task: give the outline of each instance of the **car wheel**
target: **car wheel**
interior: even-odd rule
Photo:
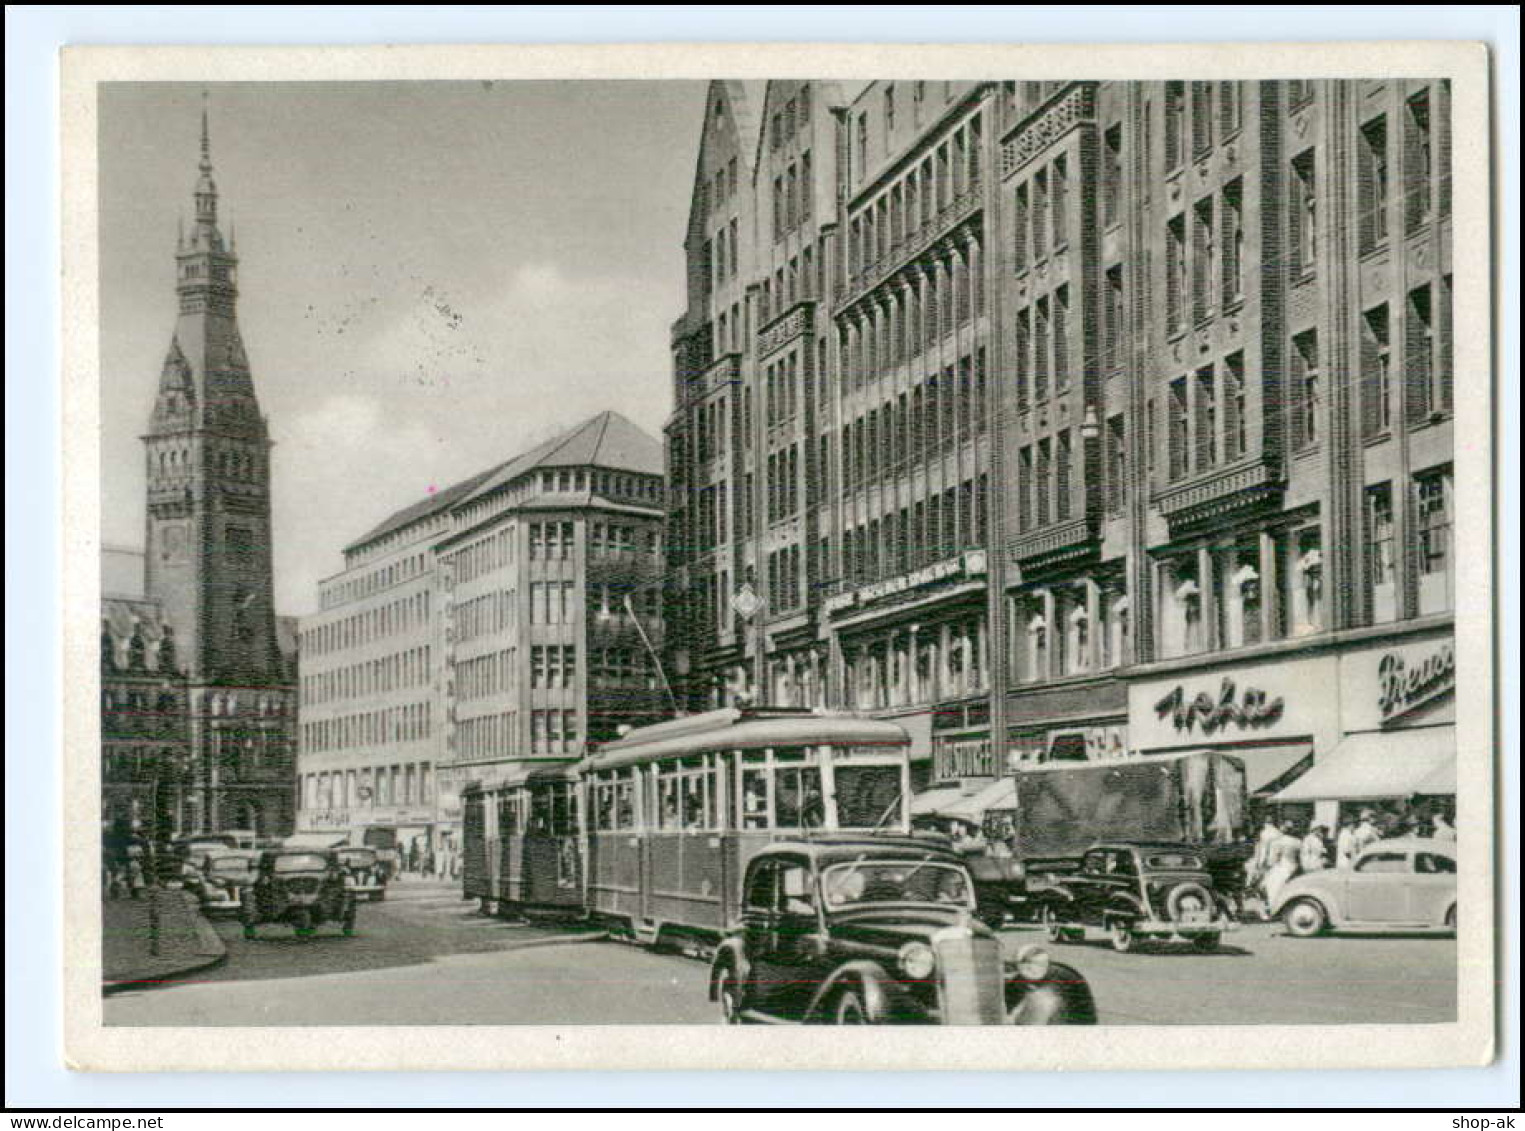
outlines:
[[[1215,952],[1220,948],[1221,936],[1217,933],[1207,933],[1194,936],[1191,940],[1192,947],[1199,952],[1208,953]]]
[[[352,899],[348,903],[342,919],[342,932],[345,937],[350,937],[354,935],[356,926],[357,908],[356,902]]]
[[[720,1006],[723,1022],[728,1025],[738,1025],[742,1023],[742,992],[739,980],[731,967],[727,967],[721,975],[717,987],[717,999]]]
[[[841,993],[836,1000],[834,1012],[834,1020],[837,1025],[865,1025],[869,1023],[867,1013],[862,1000],[857,991],[848,990]]]
[[[1306,938],[1317,936],[1327,929],[1328,925],[1327,913],[1321,904],[1311,899],[1297,899],[1282,912],[1282,920],[1287,932],[1295,937]]]
[[[1120,918],[1114,918],[1109,925],[1109,936],[1113,949],[1120,953],[1128,953],[1136,947],[1137,939],[1130,921]]]
[[[1042,911],[1042,920],[1047,940],[1052,943],[1059,943],[1066,940],[1070,933],[1061,925],[1056,909],[1050,904],[1045,904]]]

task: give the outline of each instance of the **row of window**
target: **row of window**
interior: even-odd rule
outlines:
[[[785,172],[774,178],[772,184],[772,229],[775,242],[796,229],[809,224],[812,218],[813,174],[811,153],[807,148],[797,163],[790,161]]]
[[[319,753],[352,749],[364,746],[416,741],[428,738],[432,731],[432,702],[425,701],[411,704],[402,704],[330,719],[317,720],[301,724],[301,745],[304,753]]]
[[[431,617],[431,593],[428,589],[313,627],[302,634],[301,651],[308,656],[317,656],[370,643],[398,633],[408,632],[427,626]]]
[[[384,656],[304,676],[301,680],[301,702],[305,705],[315,705],[345,699],[427,685],[431,674],[431,645],[421,645]]]
[[[1247,449],[1247,389],[1243,353],[1235,351],[1218,364],[1203,365],[1190,376],[1171,380],[1168,390],[1167,451],[1168,477],[1173,481],[1238,459]],[[1292,400],[1299,432],[1307,430],[1309,443],[1316,439],[1318,390],[1317,385],[1316,338],[1311,345],[1305,341],[1301,348],[1314,351],[1313,370],[1300,369],[1294,360]]]
[[[511,691],[518,686],[517,648],[511,647],[466,659],[458,659],[453,663],[447,691],[458,702],[470,701]]]
[[[857,639],[845,647],[847,698],[855,710],[876,710],[946,700],[986,690],[987,657],[983,653],[986,645],[983,617],[949,624],[945,638],[942,625],[930,625],[916,632],[900,629],[869,638]]]
[[[962,549],[982,547],[988,537],[988,476],[983,474],[926,499],[848,529],[842,537],[843,572],[850,584],[859,585],[897,575],[949,557]]]
[[[304,774],[302,778],[302,808],[311,811],[348,809],[366,806],[429,804],[434,800],[433,768],[429,761]]]
[[[1053,254],[1057,255],[1068,245],[1071,208],[1071,184],[1069,158],[1059,154],[1050,164],[1038,166],[1028,179],[1013,188],[1012,234],[1013,238],[1013,269],[1019,273]]]
[[[776,267],[771,277],[764,275],[758,301],[758,326],[762,327],[800,302],[823,300],[827,295],[826,277],[827,265],[827,240],[823,235],[816,245],[806,245],[801,252]]]
[[[909,389],[845,425],[842,431],[844,487],[851,491],[906,472],[958,441],[985,434],[988,427],[985,351],[982,347],[974,354],[961,357],[957,364],[927,377]]]
[[[881,264],[903,245],[938,226],[944,212],[978,191],[981,181],[983,118],[976,114],[952,132],[951,136],[868,201],[849,220],[849,271],[855,280],[868,268]],[[867,166],[867,115],[860,115],[856,172],[860,175]]]
[[[1206,155],[1214,145],[1215,129],[1220,140],[1233,136],[1242,128],[1243,100],[1239,84],[1232,82],[1170,81],[1165,84],[1164,114],[1166,172],[1174,171],[1183,165],[1187,157],[1187,128],[1189,119],[1190,156],[1195,159]]]
[[[1112,668],[1128,662],[1130,646],[1130,611],[1121,578],[1109,577],[1101,581],[1088,578],[1062,584],[1029,587],[1008,599],[1014,631],[1011,647],[1015,678],[1024,684]]]
[[[793,98],[788,99],[782,107],[772,115],[769,125],[770,150],[777,150],[787,145],[799,135],[805,133],[809,128],[811,120],[812,90],[808,83],[800,86]]]
[[[888,368],[907,362],[925,350],[932,350],[942,338],[984,313],[984,293],[980,244],[972,238],[962,252],[949,252],[914,269],[905,285],[885,288],[877,295],[866,312],[846,316],[838,325],[843,361],[842,386],[845,392],[857,389],[882,375]]]
[[[1235,178],[1218,193],[1200,198],[1190,211],[1190,231],[1186,212],[1172,217],[1166,224],[1166,328],[1171,335],[1185,331],[1189,314],[1192,324],[1200,324],[1220,309],[1230,308],[1244,299],[1245,232],[1243,210],[1243,181]],[[1298,233],[1314,231],[1312,218],[1294,227]],[[1299,254],[1300,260],[1311,264],[1311,246]]]
[[[791,545],[767,554],[768,591],[772,598],[773,612],[780,613],[799,607],[802,603],[803,595],[801,589],[802,576],[801,567],[801,553],[799,545]]]
[[[394,585],[422,575],[429,571],[429,559],[427,554],[420,552],[402,558],[383,567],[372,569],[359,576],[326,585],[321,594],[322,607],[327,608],[348,603],[377,593]],[[306,649],[310,646],[305,640],[302,647]]]

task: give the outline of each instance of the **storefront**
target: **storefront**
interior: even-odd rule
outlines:
[[[1126,685],[1118,678],[1108,676],[1013,691],[1007,696],[1008,735],[1006,769],[1054,762],[1085,762],[1125,757],[1129,753],[1128,698]]]
[[[1233,755],[1244,761],[1251,824],[1267,812],[1334,828],[1342,813],[1364,807],[1397,809],[1428,798],[1441,807],[1454,792],[1454,655],[1449,627],[1377,636],[1367,632],[1349,645],[1191,668],[1176,665],[1170,674],[1134,681],[1128,689],[1128,726],[1134,749],[1142,755],[1209,749]]]
[[[1455,654],[1452,634],[1448,632],[1351,651],[1340,657],[1339,675],[1342,733],[1339,743],[1305,775],[1279,791],[1274,799],[1281,804],[1315,804],[1319,819],[1333,828],[1337,821],[1357,817],[1362,809],[1373,809],[1396,825],[1408,817],[1423,820],[1436,813],[1454,814],[1456,786],[1455,691]]]

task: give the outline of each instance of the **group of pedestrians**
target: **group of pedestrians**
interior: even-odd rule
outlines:
[[[1274,814],[1267,814],[1252,855],[1246,866],[1246,891],[1260,893],[1267,915],[1274,908],[1285,885],[1296,876],[1330,868],[1350,869],[1369,844],[1393,836],[1423,836],[1455,841],[1455,828],[1443,812],[1424,814],[1417,812],[1379,814],[1374,808],[1361,809],[1358,816],[1343,818],[1333,836],[1328,825],[1313,822],[1305,830],[1294,820],[1277,820]]]
[[[405,872],[424,878],[432,877],[439,880],[454,880],[460,877],[460,863],[459,854],[449,834],[443,834],[437,848],[431,846],[427,837],[418,835],[410,841],[407,850],[403,855],[402,866]]]

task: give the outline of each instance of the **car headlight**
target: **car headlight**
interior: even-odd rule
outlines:
[[[924,943],[912,942],[903,946],[898,953],[898,962],[901,972],[909,979],[919,981],[929,978],[935,969],[936,961],[932,949]]]
[[[1022,948],[1016,958],[1015,967],[1025,980],[1036,981],[1041,980],[1047,976],[1052,964],[1051,955],[1041,947],[1031,944]]]

